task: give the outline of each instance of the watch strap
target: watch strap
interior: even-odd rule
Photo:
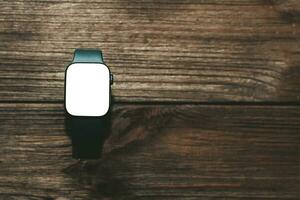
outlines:
[[[101,50],[93,49],[76,49],[74,53],[74,55],[72,63],[104,63],[103,56]]]
[[[72,143],[72,152],[73,158],[80,159],[97,159],[101,157],[102,150],[103,146],[105,140],[108,135],[110,126],[110,113],[108,113],[104,116],[100,117],[82,117],[72,116],[66,112],[65,122],[67,133],[71,139]],[[75,49],[74,55],[72,63],[100,63],[104,64],[102,53],[100,50],[86,49]]]
[[[72,143],[72,154],[73,158],[80,159],[97,159],[101,157],[102,150],[103,146],[105,140],[108,135],[110,126],[109,123],[109,115],[104,116],[100,118],[88,117],[77,117],[71,116],[67,114],[65,124],[66,122],[66,126],[67,132],[71,139]]]

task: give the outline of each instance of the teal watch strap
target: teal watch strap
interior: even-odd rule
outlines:
[[[72,116],[66,112],[65,121],[66,129],[67,133],[70,137],[72,144],[72,152],[73,158],[80,159],[96,159],[100,158],[104,142],[110,131],[110,113],[108,112],[105,116],[99,117],[80,117]],[[72,63],[99,63],[104,64],[102,53],[100,50],[84,49],[75,49],[74,55]]]
[[[97,159],[101,157],[102,149],[105,141],[110,131],[110,113],[100,118],[86,117],[74,117],[66,114],[65,123],[66,131],[70,138],[72,143],[72,157],[78,159]]]
[[[104,63],[102,52],[100,50],[92,49],[76,49],[74,53],[74,55],[72,63]]]

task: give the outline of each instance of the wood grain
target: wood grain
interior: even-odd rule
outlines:
[[[58,102],[63,101],[63,80],[65,67],[71,59],[73,50],[80,47],[89,48],[100,48],[104,51],[105,59],[115,76],[115,84],[112,89],[116,102],[172,101],[177,102],[254,102],[299,102],[300,98],[300,35],[299,31],[300,7],[298,0],[223,0],[219,1],[213,0],[168,0],[160,1],[156,0],[128,1],[96,0],[92,1],[76,0],[53,1],[33,0],[2,1],[0,3],[0,101],[5,102],[33,101]]]
[[[119,199],[179,199],[183,200],[208,199],[300,199],[300,109],[299,105],[300,95],[300,5],[298,0],[143,0],[139,1],[119,0],[95,0],[91,1],[77,0],[50,1],[46,0],[24,0],[8,1],[0,0],[0,199],[51,200],[96,199],[114,200]],[[94,161],[76,161],[71,158],[71,144],[65,130],[63,104],[63,84],[65,66],[69,63],[75,48],[100,48],[104,51],[105,61],[115,75],[113,90],[114,101],[126,103],[113,105],[110,136],[104,146],[103,159]],[[162,102],[162,104],[149,104],[145,102]],[[206,104],[190,104],[194,102]],[[171,102],[180,104],[167,104]]]
[[[59,104],[21,104],[1,103],[0,111],[0,199],[140,199],[292,199],[299,199],[300,169],[300,108],[296,106],[263,106],[167,105],[115,105],[113,109],[111,126],[113,127],[111,134],[105,145],[103,159],[98,161],[78,162],[71,159],[71,149],[70,142],[65,132],[63,105]]]

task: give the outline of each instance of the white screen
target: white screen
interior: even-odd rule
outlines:
[[[102,116],[106,114],[109,108],[110,82],[110,74],[109,70],[106,66],[102,64],[92,63],[76,63],[71,65],[67,68],[66,75],[66,91],[65,97],[66,109],[69,114],[76,116]]]

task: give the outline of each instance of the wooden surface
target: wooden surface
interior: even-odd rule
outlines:
[[[300,19],[300,5],[298,0],[224,0],[220,1],[202,0],[163,0],[123,1],[97,0],[88,3],[84,0],[58,1],[25,0],[7,1],[1,0],[0,6],[0,101],[63,101],[63,80],[65,66],[70,62],[74,49],[79,47],[100,48],[104,51],[105,60],[115,75],[115,83],[113,93],[116,101],[131,102],[153,101],[218,102],[239,101],[299,102],[300,67]]]
[[[39,0],[0,0],[0,200],[56,200],[91,199],[117,200],[148,199],[181,199],[185,200],[216,199],[300,199],[300,192],[300,5],[299,0],[146,0],[139,1],[119,0],[65,0],[61,1]],[[104,146],[103,158],[95,161],[79,162],[71,158],[71,145],[66,133],[63,106],[63,82],[65,66],[70,62],[74,48],[99,48],[103,50],[106,62],[115,76],[115,83],[112,89],[114,104],[113,108],[110,135]]]
[[[69,199],[124,199],[256,199],[299,199],[300,171],[300,125],[300,107],[272,106],[214,106],[182,105],[178,106],[170,105],[123,105],[114,107],[112,118],[112,127],[115,127],[105,145],[103,159],[95,162],[79,163],[71,159],[71,146],[64,129],[64,118],[63,105],[53,104],[0,104],[1,117],[0,180],[0,199],[50,199],[56,199],[62,197]]]

